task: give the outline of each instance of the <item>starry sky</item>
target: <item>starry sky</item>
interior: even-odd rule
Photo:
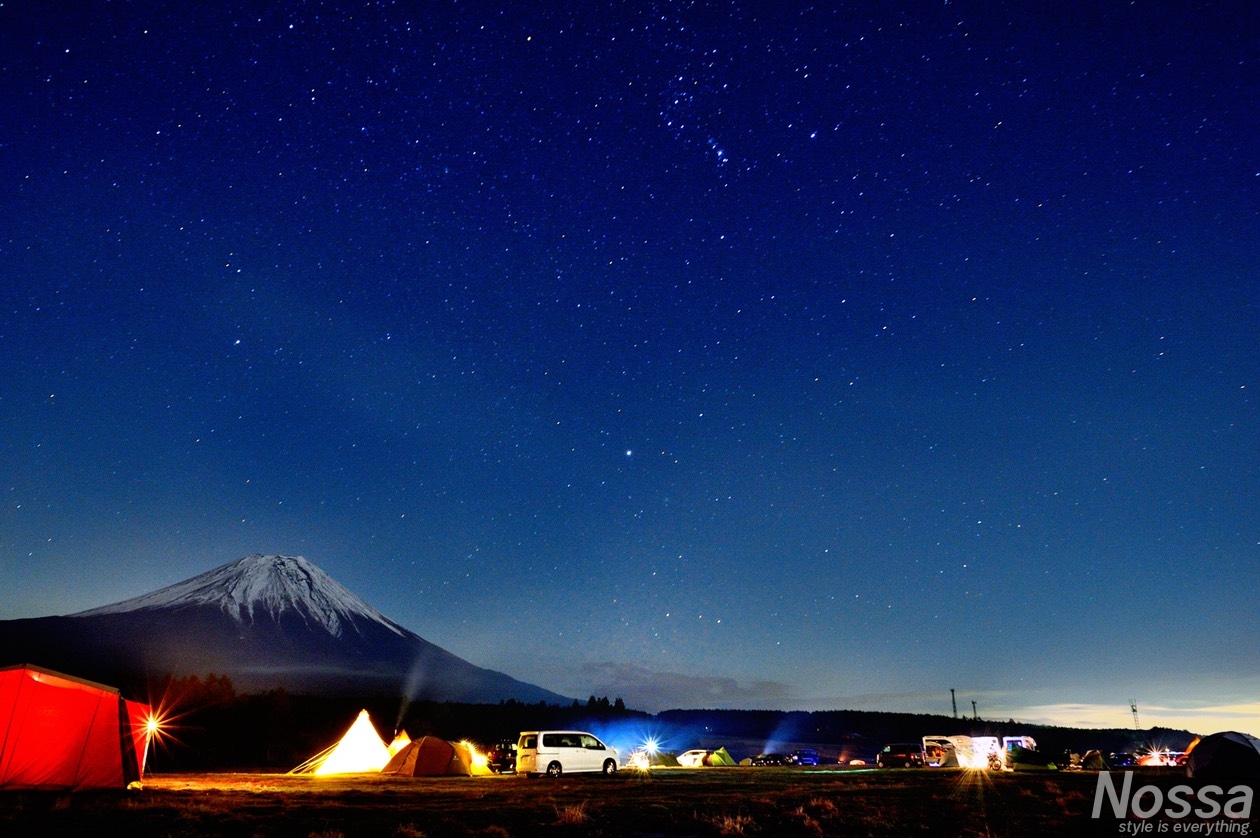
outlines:
[[[255,552],[303,555],[394,620],[470,661],[571,696],[618,695],[634,708],[715,707],[950,712],[950,689],[983,717],[1128,727],[1135,698],[1144,724],[1260,732],[1260,223],[1260,7],[1250,2],[536,2],[18,3],[0,3],[0,619],[70,613],[142,594]]]

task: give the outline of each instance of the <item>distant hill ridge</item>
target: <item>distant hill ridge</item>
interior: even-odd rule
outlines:
[[[567,702],[571,699],[496,671],[481,668],[429,642],[383,615],[303,557],[255,554],[139,597],[69,615],[0,621],[0,665],[28,662],[107,683],[124,678],[218,674],[229,676],[237,687],[248,692],[278,689],[310,694],[393,693],[413,699],[485,703],[513,700],[524,702]]]

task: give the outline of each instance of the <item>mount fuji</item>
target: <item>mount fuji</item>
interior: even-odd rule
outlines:
[[[571,699],[496,671],[480,668],[429,642],[384,616],[306,559],[292,556],[251,555],[184,581],[134,598],[70,615],[0,621],[0,665],[32,663],[107,683],[134,676],[226,674],[240,690],[251,691],[277,689],[310,694],[395,693],[414,699],[484,703],[513,699],[529,703],[565,703]]]

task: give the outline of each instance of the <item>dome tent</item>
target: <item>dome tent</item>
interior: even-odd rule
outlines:
[[[1110,767],[1101,752],[1096,749],[1092,749],[1085,752],[1081,760],[1080,768],[1084,770],[1099,771],[1110,770]]]
[[[423,736],[412,741],[399,751],[382,770],[381,774],[401,776],[436,776],[451,775],[466,776],[491,773],[476,758],[470,746],[464,742],[454,743],[432,736]]]
[[[1188,777],[1199,779],[1227,779],[1260,780],[1260,739],[1244,733],[1227,731],[1210,734],[1192,744],[1186,759],[1186,772]]]

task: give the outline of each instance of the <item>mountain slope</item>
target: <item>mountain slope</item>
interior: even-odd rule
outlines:
[[[389,620],[320,569],[301,557],[251,555],[184,581],[135,598],[71,615],[81,617],[204,606],[218,608],[240,625],[268,618],[275,622],[288,615],[299,617],[313,630],[321,628],[334,636],[340,636],[349,623],[350,628],[360,619],[378,623],[396,634],[405,635],[406,630]]]
[[[302,557],[254,555],[136,598],[67,616],[0,621],[0,665],[29,662],[106,682],[132,676],[227,674],[245,692],[280,688],[302,693],[396,692],[414,699],[493,703],[504,700],[566,702],[562,696],[495,671],[479,668],[394,623]]]

